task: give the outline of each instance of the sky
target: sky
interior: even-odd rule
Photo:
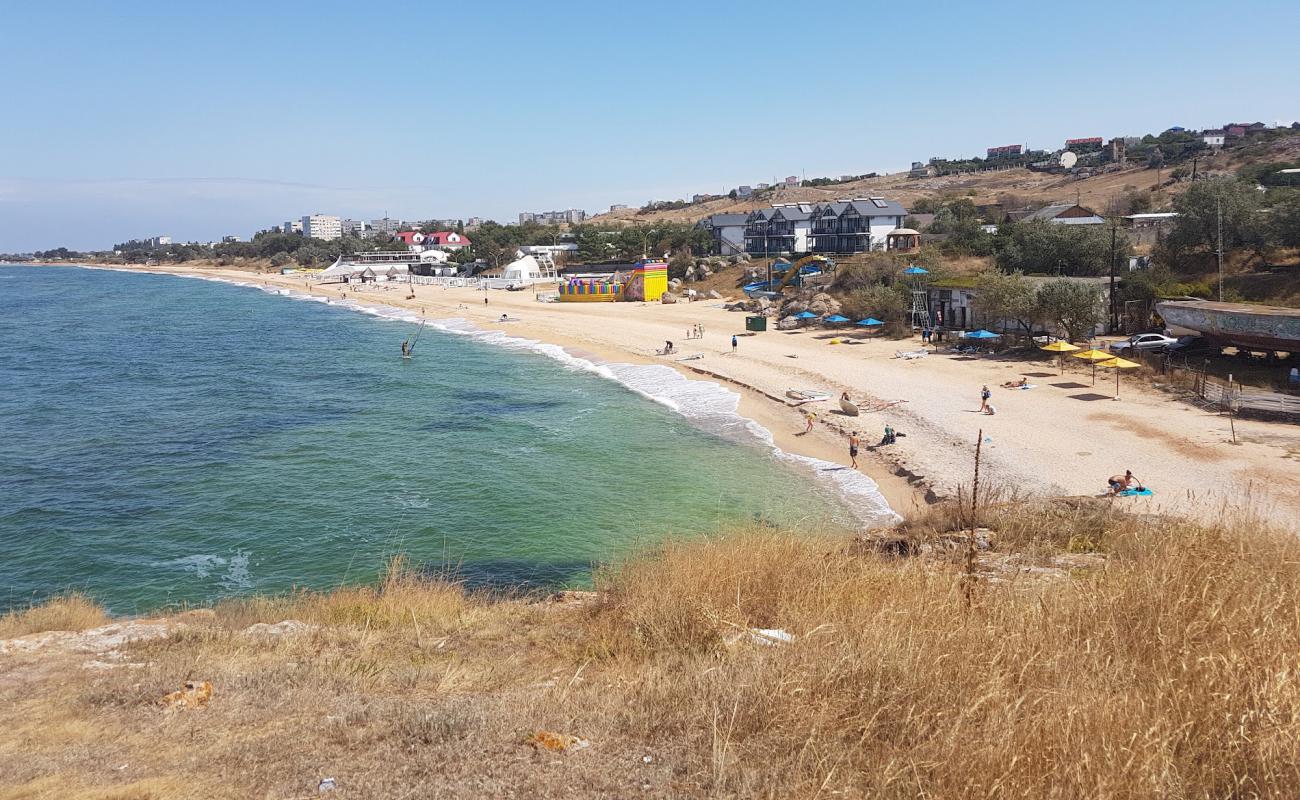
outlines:
[[[1300,119],[1300,3],[1251,0],[1073,4],[1001,2],[654,2],[332,2],[80,2],[0,0],[4,65],[0,70],[0,253],[52,248],[103,249],[123,240],[160,235],[199,242],[252,232],[309,213],[411,219],[484,217],[513,222],[520,211],[636,205],[796,175],[811,177],[904,170],[914,160],[982,154],[987,146],[1017,143],[1052,149],[1070,137],[1132,135],[1241,120],[1278,121]]]

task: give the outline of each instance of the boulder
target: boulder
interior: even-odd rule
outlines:
[[[674,304],[678,301],[678,297],[674,294],[670,292],[665,292],[661,297],[661,304]]]
[[[713,273],[707,264],[700,264],[696,270],[697,274],[700,278],[705,278],[710,277]]]
[[[680,289],[682,285],[682,280],[678,278],[674,278],[668,281],[668,286],[671,291],[676,291]]]
[[[749,255],[745,253],[739,253],[731,256],[731,264],[740,264],[749,262],[751,260]]]
[[[710,290],[707,294],[708,299],[722,299],[722,295],[715,290]]]
[[[793,316],[786,316],[778,321],[777,326],[778,330],[788,330],[797,329],[801,321]]]
[[[687,267],[684,273],[684,281],[690,282],[697,279],[696,275],[697,275],[695,266],[693,265]]]

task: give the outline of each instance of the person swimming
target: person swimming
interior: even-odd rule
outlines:
[[[401,352],[403,357],[405,358],[410,356],[410,351],[409,340],[404,340],[401,344]]]

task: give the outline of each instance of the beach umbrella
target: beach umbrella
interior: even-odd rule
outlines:
[[[1063,354],[1067,352],[1078,351],[1078,347],[1063,341],[1057,341],[1039,348],[1042,350],[1060,354],[1060,361],[1059,365],[1061,374],[1063,374]]]
[[[1139,367],[1139,364],[1119,357],[1113,357],[1103,361],[1097,362],[1098,366],[1115,369],[1116,373],[1116,395],[1115,399],[1119,400],[1120,371],[1124,369],[1130,369]]]
[[[923,268],[913,265],[902,271],[904,275],[918,275],[927,274],[930,272]]]
[[[798,319],[815,319],[818,317],[815,313],[808,311],[803,311],[793,316]]]
[[[823,322],[837,324],[851,321],[848,318],[838,314],[837,314],[824,318]]]
[[[871,317],[869,317],[858,321],[855,324],[859,326],[877,326],[886,324],[882,321]]]
[[[975,331],[967,332],[962,334],[963,338],[974,339],[981,339],[985,340],[995,338],[1001,338],[1000,334],[981,329]]]
[[[1095,349],[1090,349],[1072,353],[1072,357],[1086,360],[1092,362],[1092,382],[1095,386],[1097,362],[1107,360],[1115,357],[1112,353]]]

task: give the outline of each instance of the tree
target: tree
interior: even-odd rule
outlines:
[[[1196,182],[1173,200],[1173,208],[1179,214],[1164,244],[1170,253],[1176,256],[1190,250],[1203,249],[1212,252],[1218,248],[1218,236],[1221,212],[1224,247],[1261,246],[1263,229],[1259,213],[1262,204],[1259,193],[1248,183],[1232,178],[1222,177]]]
[[[1273,242],[1283,247],[1300,247],[1300,193],[1293,193],[1273,206],[1271,214],[1269,237]]]
[[[1065,329],[1070,340],[1086,339],[1105,318],[1098,287],[1078,282],[1059,279],[1042,284],[1037,293],[1037,304],[1044,318],[1049,319]]]
[[[1056,224],[1037,220],[1032,222],[1001,226],[995,240],[997,262],[1004,271],[1013,272],[1083,276],[1108,274],[1110,258],[1110,231],[1103,226]],[[1130,250],[1130,243],[1125,235],[1121,234],[1116,239],[1116,258],[1126,258]]]
[[[1026,333],[1032,333],[1036,322],[1041,318],[1035,286],[1019,272],[1008,274],[992,271],[981,274],[976,285],[975,308],[988,320],[1015,320]]]
[[[901,323],[908,306],[906,291],[900,284],[888,285],[879,283],[852,291],[842,305],[841,311],[851,316],[873,316],[887,323],[896,325]]]

